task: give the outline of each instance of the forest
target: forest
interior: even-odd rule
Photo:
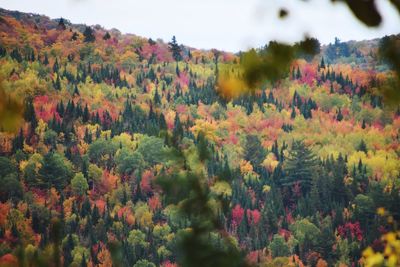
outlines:
[[[0,9],[0,266],[132,266],[136,267],[211,266],[321,266],[400,266],[400,106],[380,90],[396,78],[392,66],[378,54],[388,42],[400,44],[400,34],[372,40],[343,42],[337,38],[328,45],[321,45],[317,39],[312,39],[312,53],[308,53],[306,41],[285,47],[294,51],[288,65],[273,78],[244,89],[256,74],[244,72],[247,83],[240,82],[239,62],[248,62],[252,55],[266,56],[280,45],[273,41],[249,53],[198,49],[180,44],[174,35],[170,41],[154,40],[101,27],[71,23],[67,18],[53,19],[44,16]]]

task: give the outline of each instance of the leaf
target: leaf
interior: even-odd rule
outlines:
[[[376,27],[380,25],[382,20],[382,18],[376,7],[375,2],[375,0],[364,0],[360,1],[348,0],[332,0],[332,2],[340,1],[344,1],[348,6],[356,17],[362,22],[369,27]]]
[[[286,18],[288,15],[288,11],[285,9],[283,8],[279,10],[279,17],[282,19]]]

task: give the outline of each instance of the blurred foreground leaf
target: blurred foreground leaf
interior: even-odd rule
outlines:
[[[375,27],[379,26],[382,20],[382,18],[376,7],[375,2],[375,0],[332,0],[332,2],[345,2],[353,13],[359,20],[365,24],[370,27]],[[395,0],[391,1],[394,2]]]
[[[268,81],[274,82],[285,77],[289,72],[292,61],[297,58],[302,57],[311,57],[320,52],[320,45],[318,40],[313,38],[306,38],[306,39],[293,45],[284,44],[272,40],[266,47],[257,51],[252,49],[242,54],[240,64],[232,66],[222,66],[218,81],[218,91],[223,98],[234,98],[246,93],[253,93],[263,82]]]
[[[20,127],[23,121],[23,107],[22,103],[6,92],[3,87],[3,80],[0,76],[0,131],[13,132],[17,132]]]
[[[387,63],[394,72],[393,77],[388,77],[380,87],[380,89],[384,97],[386,103],[391,104],[396,104],[400,103],[400,36],[387,36],[382,39],[380,44],[379,51],[379,55],[383,61]]]

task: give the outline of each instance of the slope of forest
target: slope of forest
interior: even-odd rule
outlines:
[[[64,19],[52,20],[45,16],[0,10],[0,110],[12,104],[16,114],[10,113],[14,121],[3,124],[0,138],[0,266],[14,266],[19,262],[23,266],[112,266],[188,266],[202,266],[221,256],[239,250],[237,265],[284,266],[358,266],[364,262],[363,257],[384,250],[385,241],[381,236],[394,230],[400,219],[400,176],[399,143],[400,109],[384,104],[376,86],[391,73],[377,55],[380,40],[341,42],[337,39],[330,45],[322,46],[318,56],[295,59],[285,78],[273,83],[268,81],[254,93],[227,100],[218,94],[217,77],[221,68],[240,62],[240,54],[195,49],[178,44],[175,38],[169,43],[105,29],[99,26],[75,25]],[[202,246],[182,249],[182,240],[197,237],[194,229],[200,229]],[[226,262],[216,262],[212,266],[223,266]],[[222,254],[206,254],[208,249]],[[201,223],[204,218],[212,223]],[[195,202],[204,196],[203,202]]]

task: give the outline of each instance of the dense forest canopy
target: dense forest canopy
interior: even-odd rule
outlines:
[[[63,18],[52,20],[45,16],[0,10],[0,266],[222,266],[399,266],[400,237],[397,226],[400,220],[400,147],[399,143],[400,113],[398,102],[390,102],[382,87],[395,80],[392,63],[381,56],[386,46],[400,43],[398,34],[374,40],[343,42],[336,38],[331,44],[321,46],[317,39],[310,38],[293,45],[284,45],[273,42],[251,52],[234,54],[216,50],[201,50],[182,45],[174,35],[170,42],[148,39],[96,26],[76,25]]]

